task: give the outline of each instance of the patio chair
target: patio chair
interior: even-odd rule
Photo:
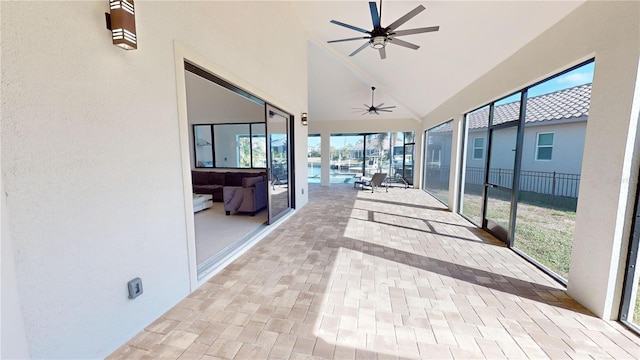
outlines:
[[[363,177],[359,180],[354,182],[354,188],[356,185],[360,185],[362,190],[365,187],[371,187],[372,193],[375,191],[375,188],[383,186],[387,177],[387,173],[376,173],[369,179]],[[386,192],[388,192],[388,185],[385,184]]]

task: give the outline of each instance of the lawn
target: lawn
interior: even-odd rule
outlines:
[[[531,257],[563,278],[568,280],[570,267],[572,245],[574,236],[576,213],[577,199],[554,197],[532,193],[521,192],[517,210],[514,247]],[[467,186],[464,196],[464,204],[462,213],[477,224],[481,225],[481,206],[482,198],[481,194],[482,186],[473,186]],[[494,193],[489,202],[488,217],[504,227],[508,227],[508,223],[510,207],[510,199],[504,196],[500,197]],[[448,199],[448,188],[433,188],[427,190],[437,198],[446,203]],[[640,326],[640,296],[636,296],[633,323]],[[640,277],[637,285],[640,290]]]
[[[575,226],[575,213],[576,199],[556,198],[546,195],[527,193],[521,193],[517,213],[514,246],[565,279],[569,277],[570,258]],[[508,227],[510,204],[508,197],[495,195],[490,198],[487,217],[504,227]],[[463,213],[473,220],[479,223],[481,218],[481,195],[477,191],[465,193]]]

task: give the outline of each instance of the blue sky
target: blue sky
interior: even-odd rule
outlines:
[[[540,95],[588,83],[592,83],[594,67],[595,62],[592,62],[560,76],[547,81],[529,89],[528,96],[531,97]]]

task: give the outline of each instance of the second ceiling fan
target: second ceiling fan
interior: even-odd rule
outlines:
[[[373,27],[371,31],[366,30],[358,27],[334,20],[329,22],[369,35],[358,37],[327,41],[329,43],[369,39],[365,43],[348,56],[354,56],[368,46],[378,50],[381,59],[386,59],[386,54],[385,47],[387,43],[401,46],[416,50],[420,47],[419,46],[396,38],[396,37],[421,33],[439,31],[439,26],[426,27],[420,28],[396,31],[396,29],[414,17],[419,13],[426,9],[424,6],[420,5],[395,21],[386,27],[381,27],[382,7],[382,0],[380,0],[380,12],[375,2],[369,2],[369,5]]]
[[[379,112],[392,112],[392,110],[389,110],[394,108],[397,106],[391,106],[381,107],[385,104],[383,103],[378,104],[380,105],[374,106],[374,93],[376,88],[375,87],[371,87],[372,93],[371,98],[372,98],[370,106],[366,104],[364,104],[364,108],[352,108],[355,110],[359,112],[360,111],[365,111],[361,114],[363,115],[368,114],[373,114],[380,115]]]

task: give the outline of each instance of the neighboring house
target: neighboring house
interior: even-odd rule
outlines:
[[[582,165],[582,160],[591,93],[591,83],[529,98],[527,103],[521,172],[531,181],[522,181],[522,190],[550,193],[554,173],[560,173],[569,183],[563,193],[558,194],[559,183],[556,189],[556,194],[566,196],[577,197],[578,183]],[[466,184],[482,184],[487,151],[487,132],[489,117],[488,106],[467,115],[468,136],[466,145]],[[505,183],[512,180],[511,172],[513,168],[516,137],[516,127],[494,131],[494,147],[490,164],[493,174],[499,172],[508,176],[501,176],[500,183]],[[426,152],[427,169],[437,167],[449,170],[451,159],[452,123],[448,122],[439,127],[429,130],[429,141]],[[494,125],[518,120],[520,105],[518,101],[495,106],[494,114]],[[551,179],[550,185],[541,186],[538,178]],[[448,171],[437,172],[446,176],[448,181]]]

